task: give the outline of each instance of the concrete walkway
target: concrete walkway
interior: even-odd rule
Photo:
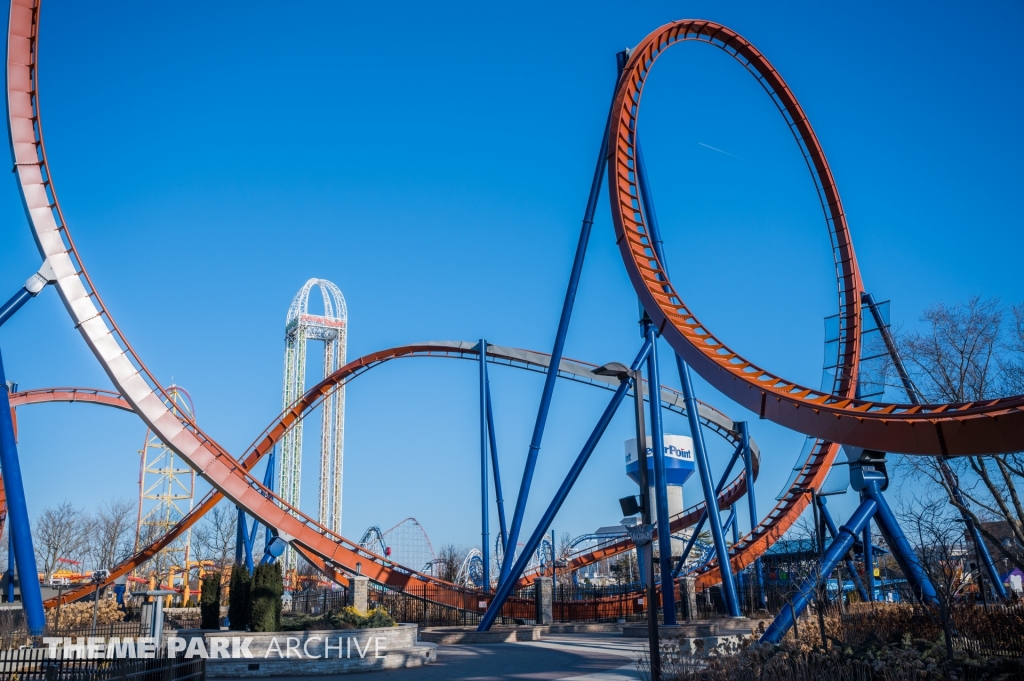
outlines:
[[[645,642],[626,639],[616,634],[547,635],[542,641],[483,645],[439,646],[437,653],[437,663],[416,669],[398,670],[374,674],[390,681],[500,681],[572,679],[576,681],[636,681],[634,661]],[[371,681],[370,673],[357,676],[362,681]]]
[[[641,650],[646,650],[646,641],[625,638],[617,634],[547,635],[542,641],[480,645],[454,645],[437,647],[437,663],[417,668],[324,677],[341,681],[499,681],[544,681],[562,679],[577,681],[636,681],[635,660]],[[304,681],[302,676],[287,681]],[[286,681],[279,676],[275,681]]]

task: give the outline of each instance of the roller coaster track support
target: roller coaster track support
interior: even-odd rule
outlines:
[[[594,370],[594,374],[603,373],[607,375],[612,374],[618,378],[619,384],[598,422],[537,525],[505,579],[500,581],[494,598],[490,603],[479,624],[478,631],[488,631],[515,587],[517,579],[526,569],[533,553],[536,551],[546,531],[564,502],[620,405],[628,392],[631,382],[629,378],[631,371],[635,371],[647,358],[652,346],[649,341],[645,341],[637,357],[629,368],[616,363],[608,364]],[[636,391],[642,391],[642,386],[636,386]],[[511,560],[506,559],[504,563],[509,564]]]
[[[6,497],[10,543],[13,551],[23,606],[26,616],[27,626],[30,636],[42,636],[45,626],[45,617],[31,532],[31,528],[15,435],[8,385],[1,354],[0,356],[0,448],[0,465]],[[18,292],[0,308],[0,325],[7,321],[29,300],[37,295],[47,284],[53,275],[41,270],[30,277]]]
[[[883,454],[864,449],[861,457],[850,464],[851,485],[861,494],[861,503],[848,522],[839,528],[835,539],[821,557],[817,570],[802,583],[790,607],[781,610],[761,638],[760,642],[779,643],[813,598],[818,584],[830,574],[855,544],[858,534],[863,533],[873,517],[905,576],[916,598],[925,606],[938,604],[936,592],[928,576],[921,566],[882,493],[888,482]],[[865,543],[865,556],[870,549],[870,544]],[[872,569],[866,564],[868,575]]]
[[[874,549],[870,519],[865,525],[862,532],[863,559],[865,568],[866,589],[868,594],[868,602],[875,601],[874,556]]]
[[[657,527],[662,530],[658,532],[660,574],[668,576],[671,572],[671,533],[668,529],[670,525],[668,507],[666,473],[664,455],[664,433],[659,400],[652,397],[649,403],[653,462],[656,493],[655,504]],[[643,327],[646,341],[650,348],[647,359],[647,372],[652,385],[660,385],[660,376],[657,352],[658,334],[644,314]],[[663,620],[665,625],[676,625],[674,590],[670,580],[666,580],[662,587],[662,600]],[[646,448],[646,441],[637,443],[637,449]]]
[[[639,189],[640,201],[638,209],[646,220],[652,251],[664,269],[664,279],[668,278],[668,268],[652,193],[648,180],[638,133],[634,133],[636,152],[636,167],[634,175]],[[708,506],[711,529],[717,556],[725,558],[719,561],[724,598],[730,617],[741,617],[741,612],[733,574],[718,507],[713,503]],[[689,423],[693,441],[694,453],[705,499],[712,499],[712,481],[709,463],[699,420],[691,417]],[[696,405],[689,367],[677,352],[675,358],[685,400]],[[662,574],[670,574],[671,566],[670,553],[666,554],[666,547],[670,546],[668,536],[663,543],[659,535],[659,548]],[[671,598],[664,598],[664,588],[662,597],[665,601],[665,623],[675,624],[674,603],[667,605]],[[615,186],[617,179],[609,158],[609,196],[615,196]],[[645,312],[647,333],[655,333],[654,326]],[[661,498],[666,492],[659,486],[659,527],[663,527],[660,512]],[[659,456],[656,450],[655,455],[656,479]],[[657,381],[656,375],[649,370],[651,381]],[[654,414],[652,409],[652,430]]]
[[[236,506],[238,514],[238,527],[236,541],[241,542],[236,548],[236,556],[235,561],[236,565],[244,564],[250,575],[254,569],[255,563],[253,554],[256,536],[259,525],[258,519],[254,518],[250,526],[244,509]],[[267,463],[262,484],[273,493],[276,470],[277,447],[275,443],[267,457]],[[272,529],[266,528],[265,547],[271,545],[273,538]]]
[[[836,540],[838,537],[839,532],[831,515],[827,507],[826,497],[822,496],[818,496],[817,501],[822,515],[822,519],[831,537]],[[853,561],[848,552],[844,557],[845,564],[851,576],[851,579],[863,601],[870,601],[868,594],[863,584],[859,578]],[[839,587],[840,598],[842,598],[842,588]]]
[[[697,541],[698,536],[702,531],[707,519],[706,508],[700,514],[698,519],[694,526],[690,537],[672,573],[673,578],[678,576]],[[740,455],[740,449],[739,444],[715,488],[716,494],[720,494],[726,483],[727,479]]]
[[[1009,599],[994,562],[982,537],[979,529],[968,511],[967,503],[961,492],[957,477],[945,459],[939,457],[938,466],[949,491],[951,500],[958,510],[975,546],[977,556],[984,566],[998,598],[1005,602]],[[921,401],[919,393],[909,376],[888,326],[885,322],[877,304],[870,293],[864,291],[862,298],[871,313],[902,384],[908,399],[912,405],[920,405]],[[981,590],[984,597],[984,587],[982,583]]]
[[[507,529],[505,511],[499,464],[491,396],[488,376],[485,381],[486,401],[486,410],[487,428],[495,490],[495,501],[498,514],[501,546],[503,557],[507,548],[508,533]]]
[[[753,459],[751,450],[748,423],[744,421],[736,424],[740,435],[740,445],[747,479],[753,479]],[[757,591],[757,600],[761,610],[767,610],[767,597],[765,591],[761,557],[754,560],[754,578]],[[751,530],[757,527],[760,517],[757,511],[756,499],[753,484],[747,488],[747,498],[749,513],[749,518]]]
[[[611,115],[610,110],[602,136],[595,170],[582,222],[581,229],[553,346],[549,371],[546,376],[535,424],[506,544],[507,546],[516,547],[543,437],[561,359],[592,228],[605,170]],[[512,560],[503,560],[499,576],[499,582],[505,582],[511,568]]]
[[[643,390],[634,388],[634,414],[638,461],[638,471],[641,505],[641,523],[648,528],[651,524],[651,515],[647,460]],[[652,681],[661,677],[660,648],[656,607],[647,607],[649,655]],[[636,548],[642,553],[641,568],[647,575],[641,575],[641,583],[646,583],[646,601],[649,605],[656,602],[656,591],[653,566],[653,547],[651,542],[646,542]],[[643,385],[642,369],[638,367],[630,374],[634,387]],[[688,599],[684,599],[684,617],[688,620],[691,616]]]
[[[490,593],[490,572],[489,507],[488,492],[489,479],[488,468],[488,402],[486,353],[487,343],[485,339],[480,339],[479,365],[480,423],[480,459],[481,527],[481,548],[483,571],[482,589],[484,593]]]

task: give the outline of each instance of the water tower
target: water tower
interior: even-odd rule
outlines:
[[[664,447],[668,509],[670,519],[684,512],[683,485],[694,472],[695,466],[692,438],[687,436],[664,434]],[[635,438],[625,441],[626,457],[626,474],[634,483],[639,484],[639,464]],[[648,481],[651,486],[648,492],[652,505],[651,510],[653,519],[655,494],[654,479],[654,464],[652,438],[648,436],[646,446],[647,453]],[[685,545],[681,539],[672,538],[672,556],[681,556]],[[658,556],[658,546],[655,542],[654,551]]]

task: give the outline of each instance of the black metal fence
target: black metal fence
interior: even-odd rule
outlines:
[[[338,611],[346,606],[348,602],[348,589],[343,587],[338,589],[322,590],[314,590],[292,593],[290,611],[296,613],[315,615]]]
[[[204,681],[206,673],[205,662],[202,658],[107,659],[51,659],[47,657],[48,648],[33,648],[0,652],[0,679],[16,679],[20,681],[105,681],[109,680],[130,681]]]
[[[628,586],[616,586],[596,587],[576,585],[557,585],[554,590],[553,609],[553,618],[555,622],[599,623],[611,623],[621,621],[636,621],[646,618],[646,595]]]

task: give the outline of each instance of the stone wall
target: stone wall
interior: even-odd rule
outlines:
[[[182,631],[177,634],[184,639],[201,638],[210,654],[207,664],[208,677],[324,675],[399,668],[427,664],[436,660],[436,645],[429,643],[420,643],[417,639],[418,626],[414,624],[401,624],[396,627],[292,632]]]

